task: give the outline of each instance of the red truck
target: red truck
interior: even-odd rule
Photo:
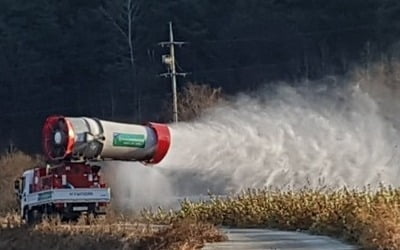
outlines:
[[[106,186],[101,175],[100,161],[139,161],[145,164],[156,164],[162,160],[168,151],[171,139],[169,129],[167,125],[155,123],[150,123],[146,126],[106,121],[93,118],[80,117],[76,118],[59,116],[51,116],[46,120],[43,130],[43,141],[44,153],[48,163],[43,166],[38,166],[32,169],[25,171],[21,177],[15,181],[15,191],[18,198],[22,218],[28,223],[36,222],[41,219],[43,215],[58,215],[66,219],[77,219],[83,212],[95,215],[104,214],[106,205],[111,201],[111,189]]]

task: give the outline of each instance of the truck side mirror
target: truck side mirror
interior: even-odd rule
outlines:
[[[14,185],[15,192],[19,193],[20,189],[20,182],[17,178],[17,180],[15,180]]]

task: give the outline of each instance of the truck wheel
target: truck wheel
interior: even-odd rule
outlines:
[[[26,208],[24,214],[24,218],[27,224],[32,225],[41,221],[42,217],[42,213],[39,211],[35,209],[30,209]]]
[[[23,217],[26,223],[30,225],[33,224],[33,215],[32,210],[28,208],[24,208],[24,210]]]
[[[51,221],[55,221],[57,220],[59,215],[58,214],[54,209],[52,206],[48,205],[46,205],[43,209],[43,219]]]
[[[43,220],[43,214],[42,210],[34,210],[34,217],[35,223],[41,223]]]

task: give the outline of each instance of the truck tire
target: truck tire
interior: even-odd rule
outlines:
[[[55,221],[60,220],[60,216],[58,212],[57,213],[52,205],[46,205],[43,210],[43,215],[44,219],[51,221]]]
[[[24,211],[24,217],[25,221],[28,225],[32,225],[41,222],[42,217],[42,213],[38,210],[37,209],[33,209],[25,208]]]
[[[24,209],[23,217],[26,223],[30,225],[33,224],[33,215],[32,210],[27,207],[25,208]]]

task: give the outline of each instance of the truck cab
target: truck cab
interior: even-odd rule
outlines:
[[[15,192],[17,196],[17,200],[21,208],[25,207],[26,200],[27,194],[28,196],[30,192],[30,188],[32,185],[34,177],[34,171],[35,170],[31,169],[30,170],[26,170],[20,178],[15,181]]]

